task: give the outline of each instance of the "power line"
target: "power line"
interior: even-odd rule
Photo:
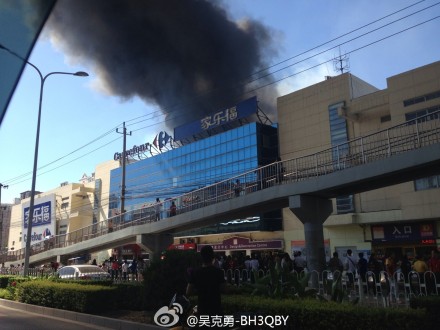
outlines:
[[[440,1],[434,4],[386,24],[342,43],[313,55],[265,75],[261,76],[256,79],[244,84],[247,84],[274,74],[322,54],[342,45],[349,43],[364,36],[409,17],[440,4]],[[394,12],[348,32],[312,48],[287,59],[279,62],[265,69],[256,72],[250,76],[260,73],[312,51],[339,39],[396,14],[425,1],[426,0],[422,0]],[[40,167],[39,169],[45,168],[79,151],[113,132],[115,128],[111,129],[88,143],[53,161]],[[281,81],[315,68],[326,63],[333,60],[333,59],[313,66],[301,71],[266,84],[254,88],[244,93],[243,95],[249,94],[261,89],[277,83]],[[133,121],[137,121],[127,126],[132,126],[140,123],[155,117],[155,114],[159,114],[159,116],[166,116],[161,110],[157,110],[148,114],[131,119],[127,122]],[[436,17],[432,19],[413,26],[381,39],[349,52],[351,53],[367,47],[376,43],[384,40],[415,27],[416,27],[438,18]],[[116,139],[82,156],[76,158],[55,168],[39,174],[40,175],[48,173],[63,166],[67,165],[115,141]],[[30,171],[14,178],[3,181],[12,185],[24,182],[28,180],[20,180],[24,177],[30,175]],[[186,114],[179,114],[181,115],[168,118],[158,123],[151,124],[132,130],[137,131],[154,126],[185,115]],[[148,118],[137,120],[147,116]]]

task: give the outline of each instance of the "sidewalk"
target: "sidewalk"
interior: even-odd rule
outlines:
[[[59,318],[100,326],[108,329],[129,330],[141,330],[145,329],[154,330],[163,329],[163,327],[147,324],[143,324],[111,318],[97,316],[90,314],[80,313],[64,310],[32,305],[4,299],[0,299],[0,305],[3,306],[44,316]]]

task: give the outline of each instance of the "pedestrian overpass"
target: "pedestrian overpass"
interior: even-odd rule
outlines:
[[[252,216],[261,211],[268,211],[289,207],[292,211],[304,224],[309,267],[313,270],[322,270],[324,257],[324,245],[316,242],[323,242],[323,223],[333,211],[331,199],[340,196],[363,192],[425,177],[440,173],[440,112],[436,112],[389,128],[307,156],[280,161],[242,174],[175,198],[179,207],[177,215],[155,222],[154,206],[134,210],[64,235],[56,236],[44,242],[32,245],[30,264],[54,261],[61,256],[91,253],[117,247],[122,245],[135,243],[152,252],[159,252],[172,243],[174,233],[230,220]],[[25,249],[20,249],[1,256],[1,261],[9,261],[20,262],[24,261]],[[239,197],[235,196],[231,186],[238,179],[242,188]]]

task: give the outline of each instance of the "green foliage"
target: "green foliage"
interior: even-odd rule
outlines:
[[[3,275],[5,276],[0,276],[0,288],[6,288],[11,285],[11,283],[15,282],[17,284],[28,281],[35,280],[35,278],[21,276],[19,275]]]
[[[343,300],[345,293],[343,289],[342,282],[342,274],[338,273],[337,272],[334,276],[333,284],[332,285],[331,300],[335,302],[341,303]]]
[[[307,289],[309,278],[310,280],[310,274],[298,274],[282,268],[279,262],[271,266],[267,274],[260,277],[258,272],[254,270],[253,275],[255,279],[255,283],[245,283],[244,286],[252,288],[252,295],[260,295],[279,299],[282,298],[293,297],[302,298],[315,296],[317,292],[315,289]]]
[[[146,308],[155,309],[168,304],[175,293],[184,294],[186,290],[187,282],[187,272],[189,268],[193,268],[199,266],[201,263],[200,256],[194,251],[185,251],[174,250],[170,251],[167,251],[163,260],[157,260],[152,262],[150,266],[143,272],[145,291],[145,304]]]
[[[422,309],[426,311],[429,318],[433,324],[440,324],[440,296],[437,295],[433,296],[424,296],[412,297],[410,300],[410,307],[414,309]]]
[[[22,283],[17,287],[17,300],[24,303],[37,305],[47,307],[56,308],[86,313],[94,313],[114,309],[114,299],[115,288],[95,285],[83,285],[75,283],[58,283],[45,280],[38,280],[36,281],[30,281]]]
[[[279,299],[274,299],[269,297],[255,296],[234,295],[232,296],[222,296],[222,304],[226,315],[234,315],[237,317],[242,314],[267,315],[279,315],[288,316],[288,325],[282,329],[293,329],[297,330],[304,329],[332,329],[336,330],[345,329],[367,330],[374,329],[415,329],[423,327],[424,329],[434,328],[425,311],[421,310],[374,307],[364,307],[345,302],[340,303],[329,301],[324,303],[316,298],[298,299],[291,298]]]
[[[14,300],[14,295],[11,291],[7,289],[1,288],[0,291],[0,299]]]
[[[8,286],[9,278],[14,277],[10,275],[5,275],[7,276],[0,276],[0,288],[4,288],[3,289],[7,287]]]
[[[143,310],[144,301],[142,293],[144,292],[144,286],[136,282],[135,283],[131,282],[125,283],[119,283],[114,285],[115,289],[114,295],[115,299],[115,308],[119,309],[130,310]]]

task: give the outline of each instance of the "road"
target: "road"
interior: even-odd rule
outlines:
[[[0,299],[0,330],[86,330],[91,329],[106,330],[110,329],[127,330],[140,330],[144,329],[151,330],[164,329],[150,324],[144,324],[86,314],[72,312],[13,302]]]
[[[0,329],[17,330],[56,330],[62,329],[65,330],[92,329],[108,329],[110,328],[97,326],[91,324],[73,321],[70,320],[47,316],[39,314],[11,308],[3,306],[0,306]]]

